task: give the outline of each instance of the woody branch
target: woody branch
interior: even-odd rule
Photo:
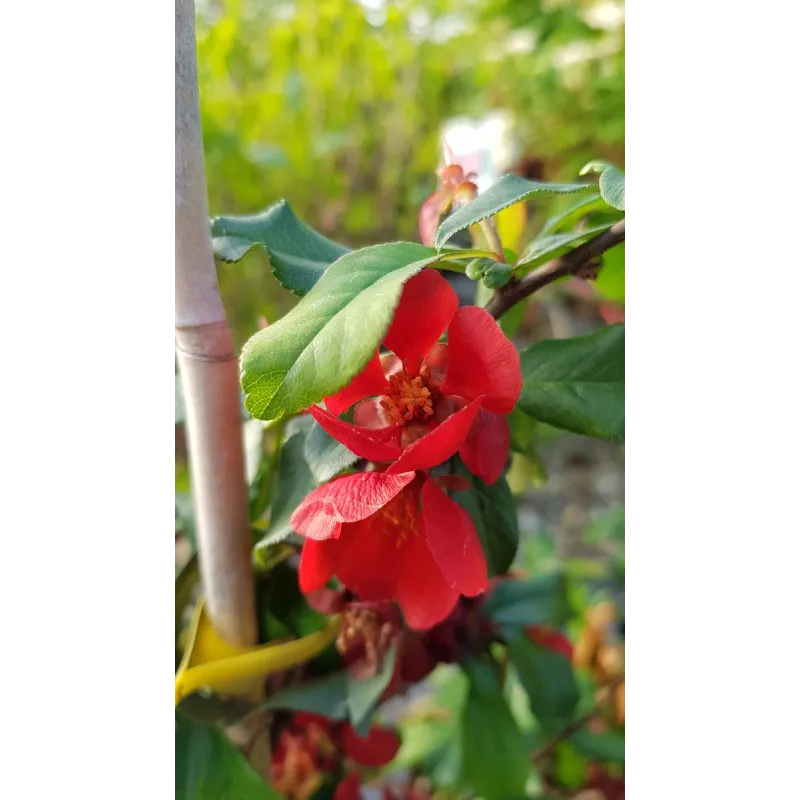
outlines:
[[[496,320],[523,299],[558,279],[570,275],[577,275],[602,253],[625,240],[625,220],[622,219],[607,230],[566,254],[544,264],[537,269],[520,279],[513,278],[509,283],[496,291],[485,308]]]

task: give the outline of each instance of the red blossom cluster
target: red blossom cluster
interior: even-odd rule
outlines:
[[[323,716],[307,712],[296,712],[280,734],[272,756],[271,771],[272,785],[288,800],[308,800],[321,785],[327,775],[340,775],[347,759],[357,765],[372,767],[382,766],[393,759],[401,742],[393,730],[374,725],[365,737],[359,737],[348,723],[335,721]],[[360,775],[357,768],[349,770],[338,784],[333,800],[357,800],[360,783]]]
[[[334,575],[363,602],[397,601],[410,628],[425,631],[450,616],[461,596],[474,597],[487,588],[487,567],[484,552],[470,515],[445,492],[453,487],[453,476],[432,477],[429,471],[458,454],[468,470],[490,485],[500,477],[509,456],[510,436],[506,415],[512,410],[523,387],[518,352],[486,310],[476,307],[459,307],[456,295],[445,279],[435,270],[424,270],[408,281],[382,345],[390,352],[382,356],[377,351],[364,369],[343,389],[325,400],[326,409],[313,405],[308,412],[332,436],[369,464],[365,471],[340,477],[314,490],[298,506],[291,519],[292,528],[305,537],[299,576],[301,588],[306,595],[324,587]],[[353,406],[353,423],[340,417]],[[447,343],[438,342],[446,331]]]

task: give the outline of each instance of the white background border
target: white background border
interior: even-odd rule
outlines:
[[[795,790],[797,696],[798,534],[798,408],[800,265],[797,246],[798,6],[791,3],[633,2],[627,3],[627,180],[631,201],[627,233],[627,688],[628,796],[634,800],[789,797]],[[9,740],[0,774],[0,795],[15,798],[78,794],[85,798],[169,797],[173,763],[172,656],[173,263],[173,17],[170,3],[7,4],[0,51],[2,254],[2,499],[0,504],[3,718]]]

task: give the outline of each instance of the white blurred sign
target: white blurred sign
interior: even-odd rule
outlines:
[[[443,138],[452,151],[456,163],[460,164],[466,173],[473,172],[478,176],[476,182],[479,193],[494,183],[511,168],[517,157],[517,147],[512,135],[513,116],[508,112],[496,111],[479,120],[460,118],[450,120],[443,128]]]

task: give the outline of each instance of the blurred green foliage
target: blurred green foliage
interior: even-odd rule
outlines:
[[[196,0],[200,96],[211,214],[255,212],[286,196],[301,219],[329,237],[355,247],[387,240],[418,241],[416,217],[421,201],[435,189],[442,125],[457,116],[478,120],[493,110],[509,114],[518,148],[514,162],[505,166],[526,173],[537,160],[546,180],[571,180],[589,158],[604,158],[624,168],[624,32],[621,2],[614,0],[230,0]],[[263,316],[273,321],[296,301],[271,278],[264,253],[253,252],[237,265],[220,265],[221,285],[237,343],[242,344]]]

